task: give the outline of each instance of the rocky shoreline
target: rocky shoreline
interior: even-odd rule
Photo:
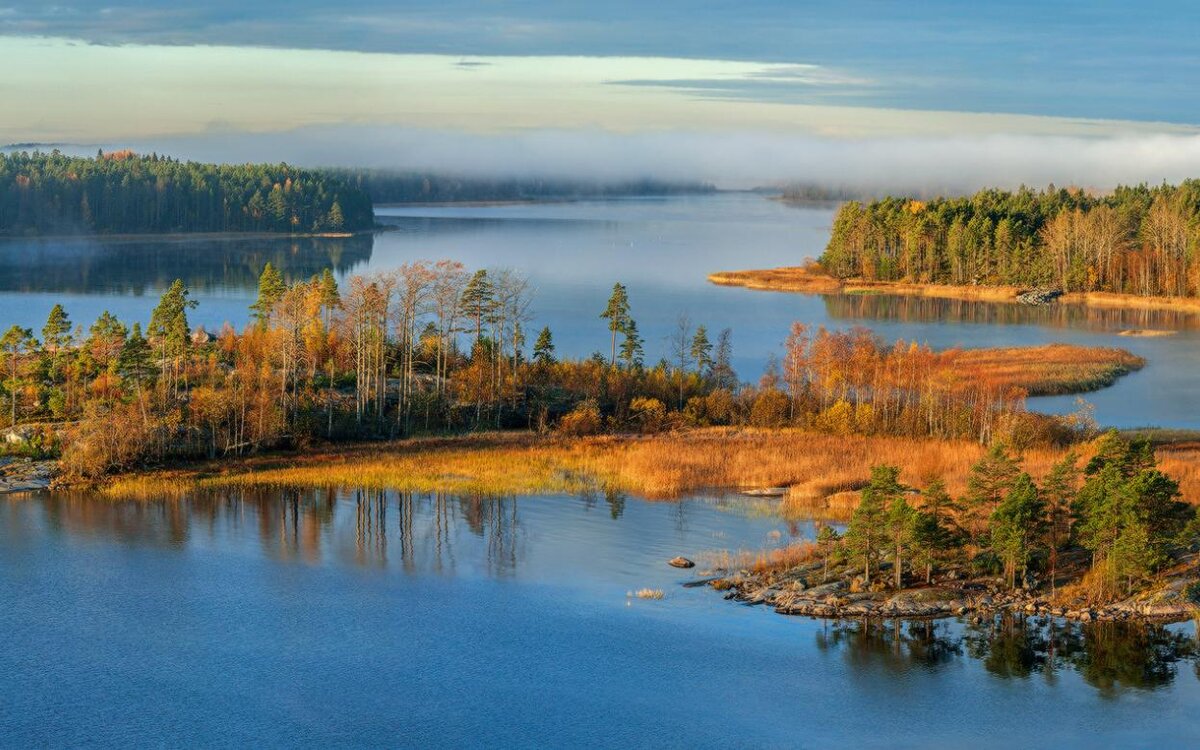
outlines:
[[[0,460],[0,494],[40,490],[48,489],[58,471],[58,463],[52,460],[36,460],[24,457],[2,456]]]
[[[941,580],[931,584],[894,591],[860,590],[861,580],[844,578],[809,585],[809,579],[820,581],[821,570],[798,568],[777,574],[764,574],[745,571],[708,571],[705,578],[692,584],[705,584],[725,593],[726,599],[748,604],[771,606],[777,613],[828,619],[878,618],[885,619],[932,619],[949,617],[986,618],[1005,611],[1030,615],[1049,616],[1079,622],[1140,620],[1144,621],[1171,622],[1192,619],[1200,610],[1195,600],[1198,579],[1191,576],[1180,576],[1163,580],[1151,591],[1140,592],[1124,600],[1104,605],[1053,602],[1045,591],[1010,590],[996,583],[994,579]]]

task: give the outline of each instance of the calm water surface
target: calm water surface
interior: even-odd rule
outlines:
[[[613,496],[482,499],[378,493],[275,492],[145,504],[108,502],[85,496],[46,494],[0,500],[0,675],[0,745],[209,746],[785,746],[1002,746],[1183,745],[1200,741],[1194,628],[1085,628],[1011,621],[976,628],[957,622],[866,625],[812,621],[727,602],[711,589],[681,587],[696,575],[663,564],[676,553],[707,561],[720,551],[768,547],[811,535],[812,527],[775,521],[758,503],[701,498],[663,504]],[[629,599],[628,592],[644,587],[663,589],[662,601]]]
[[[0,241],[0,319],[40,329],[55,301],[64,303],[76,322],[90,324],[105,308],[127,320],[146,320],[159,294],[177,276],[185,279],[201,303],[192,320],[215,329],[225,322],[245,324],[261,266],[268,260],[297,280],[332,266],[340,276],[390,269],[415,259],[457,258],[471,267],[511,267],[530,275],[536,289],[531,330],[551,324],[560,353],[581,357],[606,347],[607,333],[599,316],[614,281],[626,283],[651,363],[667,352],[666,339],[681,312],[714,331],[730,326],[734,331],[735,363],[743,380],[757,380],[769,355],[779,350],[792,320],[831,327],[867,325],[888,340],[916,340],[940,348],[1065,342],[1124,347],[1149,359],[1148,368],[1089,398],[1102,423],[1126,427],[1152,425],[1200,428],[1200,316],[1140,311],[1100,311],[1068,306],[1042,308],[877,296],[804,296],[715,287],[705,280],[710,271],[794,264],[823,250],[834,207],[793,208],[751,193],[487,207],[414,207],[378,209],[378,218],[390,231],[352,239],[44,240]],[[1179,330],[1175,337],[1150,339],[1117,336],[1129,327]],[[1075,399],[1067,397],[1034,400],[1035,408],[1057,412],[1074,410]]]

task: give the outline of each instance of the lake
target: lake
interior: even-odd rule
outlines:
[[[711,588],[680,586],[698,575],[665,565],[677,553],[710,562],[719,551],[770,547],[812,535],[812,526],[775,520],[762,500],[698,497],[679,502],[651,502],[616,496],[481,499],[431,495],[273,491],[202,496],[183,501],[123,504],[70,493],[0,498],[0,675],[0,746],[113,746],[714,747],[1002,747],[1187,746],[1200,742],[1195,628],[996,621],[980,627],[957,621],[876,624],[820,622],[729,602]],[[661,601],[629,597],[643,586],[664,591]]]
[[[202,495],[178,501],[127,503],[65,492],[0,498],[0,746],[335,746],[1004,747],[1179,746],[1199,743],[1196,626],[1073,625],[1043,620],[838,623],[788,617],[730,602],[708,587],[683,587],[723,553],[769,548],[813,536],[812,525],[779,520],[770,501],[704,496],[664,503],[619,496],[493,498],[282,491]],[[341,279],[419,259],[454,258],[474,267],[511,267],[528,274],[537,289],[534,326],[551,325],[561,355],[585,356],[608,345],[601,312],[614,280],[626,283],[651,362],[666,352],[664,340],[681,312],[714,331],[731,326],[739,374],[754,381],[795,320],[832,327],[867,325],[887,339],[915,339],[940,348],[1065,342],[1126,347],[1150,360],[1146,369],[1088,397],[1104,424],[1197,427],[1200,329],[1192,316],[1060,306],[1036,308],[873,295],[803,296],[717,287],[706,282],[709,271],[793,264],[821,252],[833,207],[792,208],[748,193],[535,205],[380,208],[386,232],[345,239],[12,240],[0,243],[0,319],[39,329],[55,301],[85,324],[106,308],[127,320],[146,320],[161,290],[181,276],[201,303],[191,319],[210,328],[246,322],[261,265],[269,260],[293,280],[333,267]],[[1119,337],[1126,328],[1171,328],[1179,335],[1161,339]],[[679,553],[701,561],[696,571],[676,571],[664,562]],[[1071,398],[1033,399],[1034,409],[1075,409]],[[664,592],[661,601],[630,596],[643,587]]]
[[[718,287],[705,281],[711,271],[795,264],[823,250],[835,207],[792,207],[756,194],[722,193],[712,195],[496,206],[379,208],[378,219],[389,231],[346,239],[8,240],[0,243],[0,320],[40,330],[52,305],[61,301],[77,323],[89,324],[106,308],[123,319],[146,321],[160,293],[178,276],[186,280],[200,304],[191,319],[216,331],[225,321],[244,326],[262,265],[269,260],[295,281],[331,266],[343,281],[349,275],[390,269],[412,260],[453,258],[473,268],[511,267],[528,275],[536,288],[531,331],[550,324],[560,355],[585,356],[608,347],[608,333],[599,315],[616,280],[628,285],[633,314],[646,341],[647,360],[652,363],[667,353],[666,340],[681,313],[715,332],[732,328],[736,367],[743,380],[757,380],[770,354],[779,352],[792,320],[838,328],[866,324],[887,340],[912,339],[938,348],[1036,344],[1059,341],[1088,345],[1121,346],[1148,359],[1148,366],[1108,389],[1087,396],[1102,424],[1124,427],[1146,426],[1197,427],[1200,397],[1200,316],[1147,311],[1099,310],[1063,305],[1040,308],[875,295],[810,296]],[[1077,409],[1074,397],[1032,399],[1033,408],[1060,413]],[[1116,335],[1129,328],[1172,329],[1179,334],[1165,338],[1131,338]]]

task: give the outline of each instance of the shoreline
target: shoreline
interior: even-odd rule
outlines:
[[[387,226],[376,226],[371,228],[344,232],[320,232],[292,233],[270,232],[187,232],[106,234],[100,233],[44,235],[12,235],[0,234],[0,242],[35,241],[78,241],[147,242],[205,240],[282,239],[343,239],[390,230]]]
[[[1020,304],[1017,297],[1029,289],[1015,286],[993,286],[953,285],[850,279],[838,279],[803,266],[786,266],[777,268],[714,272],[708,275],[708,282],[721,286],[730,286],[765,291],[818,294],[878,294],[1014,304]],[[1164,310],[1200,315],[1200,298],[1150,297],[1110,292],[1072,292],[1060,295],[1053,303],[1069,304],[1105,308]]]
[[[778,574],[715,570],[700,580],[684,585],[706,585],[724,593],[724,599],[752,606],[769,606],[778,614],[826,620],[867,619],[935,620],[954,617],[979,619],[1007,612],[1029,616],[1054,617],[1074,622],[1127,621],[1174,623],[1197,618],[1200,608],[1189,596],[1198,579],[1184,575],[1163,574],[1151,587],[1139,590],[1118,601],[1103,603],[1080,601],[1064,602],[1061,588],[1058,601],[1046,591],[1003,588],[989,579],[947,579],[942,575],[932,583],[889,591],[857,591],[858,578],[847,583],[849,575],[808,587],[806,578],[820,576],[819,565],[798,566]],[[1177,563],[1175,567],[1195,567],[1195,552]]]

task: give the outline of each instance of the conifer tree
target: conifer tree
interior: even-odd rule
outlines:
[[[5,369],[8,376],[5,385],[10,397],[10,425],[16,425],[18,417],[18,401],[21,390],[25,386],[25,381],[21,376],[23,357],[37,344],[30,329],[13,325],[0,338],[0,354],[4,359]]]
[[[1018,580],[1023,580],[1031,556],[1036,550],[1040,542],[1045,521],[1045,506],[1031,477],[1023,471],[1012,481],[1004,498],[996,508],[991,517],[992,548],[1004,563],[1006,576],[1011,588],[1016,588]]]
[[[533,358],[536,363],[543,365],[549,365],[555,363],[555,348],[550,327],[546,325],[539,333],[534,345]]]
[[[713,346],[708,338],[706,327],[700,324],[696,329],[692,340],[691,351],[691,356],[695,363],[698,370],[702,374],[711,370],[714,363],[712,356]]]
[[[60,351],[70,344],[70,336],[72,325],[66,312],[61,304],[55,304],[52,309],[42,330],[43,338],[43,344],[52,357],[57,357]]]
[[[872,467],[869,485],[862,490],[860,503],[853,513],[844,538],[847,551],[863,565],[865,583],[870,585],[872,569],[879,559],[887,543],[888,510],[894,500],[902,495],[903,489],[898,480],[899,468],[892,466],[881,465]]]
[[[271,263],[267,262],[259,278],[257,300],[251,307],[255,319],[262,328],[268,327],[276,306],[282,299],[287,290],[287,286],[282,276]]]
[[[615,367],[617,350],[617,334],[625,332],[628,325],[630,312],[630,305],[626,289],[621,283],[615,283],[606,307],[599,317],[608,320],[608,327],[611,333],[611,344],[610,365]]]
[[[628,370],[640,368],[643,362],[643,341],[638,332],[635,320],[629,319],[623,330],[623,339],[621,347],[621,358]]]

